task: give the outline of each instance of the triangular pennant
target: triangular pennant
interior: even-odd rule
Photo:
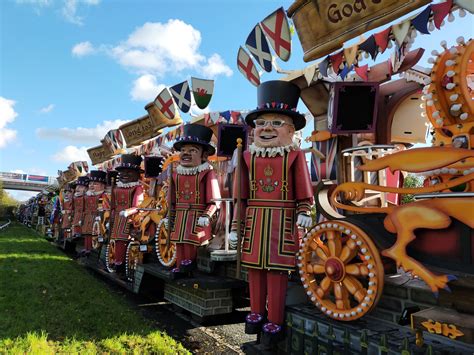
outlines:
[[[175,85],[170,88],[170,91],[178,107],[182,112],[186,113],[190,110],[191,104],[191,96],[189,86],[187,81],[183,82]]]
[[[248,37],[246,41],[246,46],[249,52],[250,52],[257,62],[265,71],[270,72],[272,71],[272,58],[268,42],[263,34],[262,29],[258,23],[251,32]]]
[[[434,23],[437,29],[440,29],[442,23],[444,19],[449,13],[452,7],[452,0],[446,0],[446,2],[431,5],[431,10],[433,11],[433,15]]]
[[[337,74],[340,72],[340,66],[343,60],[343,51],[340,51],[340,52],[333,55],[330,55],[329,58],[330,61],[334,72]]]
[[[350,66],[353,64],[357,57],[358,51],[358,45],[356,45],[346,48],[344,48],[344,54],[345,60],[348,66]]]
[[[231,111],[232,123],[235,124],[239,122],[240,114],[240,112],[238,111]]]
[[[210,102],[213,94],[214,86],[214,80],[209,80],[196,78],[192,77],[191,79],[192,83],[192,89],[195,102],[198,107],[202,109],[206,108]]]
[[[210,124],[210,115],[209,113],[205,113],[204,116],[204,124],[207,126],[211,125]]]
[[[284,61],[288,61],[290,57],[291,51],[291,35],[290,30],[285,12],[283,6],[268,16],[261,22],[261,26],[270,44],[274,50],[278,57]]]
[[[214,124],[218,122],[220,115],[220,113],[218,112],[211,112],[210,115],[210,117],[212,121]]]
[[[306,80],[308,86],[310,86],[316,71],[316,65],[310,65],[303,69],[303,73]]]
[[[220,111],[220,116],[224,118],[228,124],[229,120],[230,122],[231,114],[231,113],[228,109],[227,111],[221,112]]]
[[[359,49],[368,53],[369,53],[373,61],[374,60],[375,60],[378,53],[377,46],[375,40],[375,38],[372,34],[368,39],[359,45]]]
[[[260,85],[260,76],[252,60],[246,51],[240,46],[237,59],[237,66],[240,72],[246,77],[248,81],[255,86]]]
[[[428,26],[428,22],[431,14],[431,5],[429,5],[413,19],[412,19],[411,23],[415,28],[418,31],[423,34],[428,34],[430,33],[427,26]]]
[[[386,50],[388,44],[389,36],[391,29],[391,27],[388,28],[378,33],[374,34],[375,41],[380,50],[381,54],[382,53]]]
[[[340,77],[341,77],[343,81],[347,75],[351,70],[352,72],[353,66],[351,65],[352,66],[347,66],[347,64],[345,64],[343,69],[342,69],[340,73]]]
[[[356,74],[364,81],[368,81],[368,64],[366,64],[360,67],[356,66],[355,69]]]
[[[326,57],[323,61],[318,64],[319,73],[324,77],[327,77],[328,75],[329,57]]]
[[[402,46],[410,28],[411,22],[410,20],[406,20],[401,23],[393,25],[392,26],[392,31],[396,41],[399,46]]]
[[[175,114],[175,110],[176,110],[174,102],[168,89],[164,88],[156,98],[154,102],[155,104],[158,108],[165,116],[167,118],[171,120],[174,118]]]

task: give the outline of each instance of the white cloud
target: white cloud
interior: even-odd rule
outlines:
[[[19,114],[15,111],[13,107],[15,105],[15,101],[7,99],[3,97],[0,97],[0,148],[5,147],[8,143],[13,141],[16,139],[17,131],[12,129],[6,128],[7,124],[12,123]]]
[[[134,81],[132,89],[130,94],[133,100],[138,101],[153,101],[156,97],[166,86],[162,84],[157,84],[155,76],[150,74],[144,74]]]
[[[214,53],[212,56],[207,59],[207,63],[202,69],[203,74],[208,78],[214,78],[220,75],[224,75],[228,77],[232,76],[233,72],[230,67],[225,64],[222,58],[219,54]]]
[[[62,162],[69,163],[75,161],[89,161],[89,157],[87,153],[87,147],[83,146],[79,147],[73,145],[69,145],[64,148],[53,155],[52,159],[57,162]]]
[[[85,41],[77,44],[72,48],[72,53],[74,56],[81,57],[86,56],[92,54],[95,50],[95,49],[89,41]]]
[[[104,121],[91,128],[80,127],[74,128],[39,128],[35,131],[38,137],[44,139],[61,139],[69,141],[76,142],[83,144],[94,144],[101,140],[109,130],[118,128],[121,125],[129,121],[127,120],[115,120],[111,121]]]
[[[43,114],[51,112],[54,109],[55,105],[53,104],[49,104],[49,105],[40,109],[39,112]]]
[[[39,15],[41,14],[41,9],[47,8],[51,8],[58,11],[65,20],[73,24],[80,25],[84,25],[84,18],[77,14],[79,6],[85,5],[90,6],[99,4],[101,0],[61,0],[63,1],[55,0],[15,0],[19,4],[31,5],[36,13]]]
[[[26,174],[26,172],[24,170],[20,169],[14,169],[16,170],[12,170],[9,172],[20,174]]]
[[[8,193],[11,197],[18,201],[23,202],[29,200],[29,198],[30,198],[38,194],[38,192],[36,191],[25,191],[13,190],[9,190]]]
[[[202,40],[200,32],[192,26],[178,19],[170,19],[166,23],[154,22],[148,22],[134,30],[126,40],[108,50],[109,54],[121,65],[142,75],[149,74],[161,77],[168,73],[178,73],[185,70],[193,70],[204,71],[214,77],[220,75],[232,76],[232,71],[217,53],[207,59],[199,50]],[[105,49],[108,46],[100,46]]]

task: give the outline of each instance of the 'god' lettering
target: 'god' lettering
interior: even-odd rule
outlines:
[[[365,0],[354,0],[353,3],[342,3],[344,4],[333,3],[328,7],[328,11],[327,16],[329,21],[333,23],[337,23],[345,18],[349,18],[354,12],[359,13],[362,11],[367,9],[366,5]],[[383,0],[370,0],[374,4],[380,4]]]

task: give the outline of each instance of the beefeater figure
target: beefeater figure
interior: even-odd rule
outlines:
[[[62,193],[61,210],[61,229],[60,238],[66,238],[70,237],[68,234],[71,227],[72,222],[73,206],[73,199],[75,184],[69,183],[64,186]]]
[[[313,192],[305,156],[294,140],[294,132],[304,128],[306,121],[304,116],[296,111],[300,90],[297,86],[289,82],[279,81],[270,81],[261,84],[258,88],[258,108],[246,115],[246,123],[254,128],[253,133],[254,141],[244,153],[240,169],[241,175],[241,192],[242,206],[241,210],[242,244],[241,262],[247,267],[250,292],[251,313],[246,317],[245,333],[254,334],[262,333],[261,343],[272,346],[283,333],[285,299],[289,272],[294,271],[296,262],[295,257],[299,249],[299,240],[298,227],[308,227],[312,225],[310,213],[313,202]],[[235,210],[230,237],[231,247],[237,247],[237,208]],[[236,198],[236,184],[234,184],[234,198]],[[268,315],[266,316],[266,305],[268,305]]]
[[[88,187],[89,180],[87,176],[82,176],[77,179],[76,184],[73,201],[73,211],[72,230],[72,234],[74,238],[82,236],[82,225],[84,216],[84,212],[85,202],[84,197]]]
[[[208,156],[215,154],[215,148],[210,144],[213,132],[210,128],[197,124],[189,124],[184,126],[184,134],[174,144],[174,148],[180,152],[179,164],[172,176],[172,184],[169,190],[172,215],[172,226],[171,241],[176,243],[177,261],[177,267],[171,271],[175,274],[190,271],[194,268],[198,247],[207,243],[212,237],[211,224],[219,207],[219,203],[212,200],[221,198],[220,191],[216,174],[207,160]]]
[[[110,239],[115,242],[115,260],[112,261],[116,268],[121,268],[124,266],[126,251],[130,238],[130,222],[124,211],[130,208],[139,206],[144,198],[144,193],[143,188],[139,180],[142,170],[140,166],[142,160],[141,156],[130,154],[121,154],[121,164],[114,169],[118,171],[118,181],[115,188],[113,188],[110,204],[111,208],[111,228]]]
[[[107,197],[105,191],[104,193],[106,182],[106,172],[95,170],[90,172],[89,177],[89,183],[88,190],[85,196],[84,217],[82,227],[82,234],[84,237],[84,251],[86,254],[92,250],[92,242],[93,226],[99,214],[98,206],[104,204],[104,201]]]

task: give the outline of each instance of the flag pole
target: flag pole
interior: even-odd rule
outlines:
[[[241,232],[241,182],[242,146],[242,139],[237,137],[237,151],[236,184],[237,184],[236,189],[236,201],[237,231],[237,253],[236,274],[236,278],[239,279],[241,275],[241,251],[242,247],[241,243],[242,239]]]

